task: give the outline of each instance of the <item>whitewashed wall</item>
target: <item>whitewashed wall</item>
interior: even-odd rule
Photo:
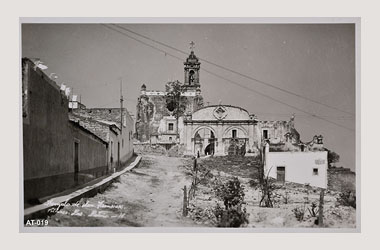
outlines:
[[[327,168],[328,164],[327,159],[327,151],[320,151],[316,152],[269,152],[267,155],[265,170],[267,175],[269,171],[269,177],[277,178],[277,167],[284,166],[285,168],[285,179],[286,181],[304,184],[308,183],[312,186],[324,188],[327,188]],[[313,175],[313,169],[318,167],[318,175]]]

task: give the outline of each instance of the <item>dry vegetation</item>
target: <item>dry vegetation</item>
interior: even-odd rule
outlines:
[[[114,183],[106,191],[91,198],[82,199],[79,204],[89,203],[94,204],[101,202],[107,205],[116,205],[122,207],[118,208],[64,207],[59,213],[49,216],[49,226],[121,226],[178,227],[241,227],[274,228],[318,227],[316,220],[318,215],[320,190],[312,187],[290,183],[280,185],[269,178],[266,186],[258,180],[257,169],[253,166],[243,166],[233,165],[229,167],[221,164],[198,164],[195,169],[193,159],[149,155],[145,155],[142,161],[138,167],[120,177],[119,181]],[[325,191],[323,211],[324,219],[324,227],[341,228],[355,228],[356,198],[352,192],[340,192]],[[263,192],[266,188],[269,196],[264,197]],[[186,214],[183,217],[183,207],[187,207]],[[186,195],[184,203],[184,186],[186,186]]]
[[[265,185],[255,178],[255,170],[246,167],[232,166],[229,169],[224,166],[208,164],[198,164],[197,171],[197,182],[195,194],[189,201],[188,210],[188,216],[194,220],[198,225],[232,227],[237,225],[221,224],[218,214],[220,215],[220,209],[224,207],[223,199],[220,199],[220,190],[232,180],[237,179],[241,188],[243,200],[239,201],[239,207],[234,216],[242,219],[240,226],[247,227],[267,228],[265,227],[274,228],[284,227],[288,228],[305,227],[318,227],[318,209],[321,189],[292,183],[279,184],[268,178],[265,191]],[[354,228],[356,224],[356,212],[355,205],[356,197],[351,193],[341,193],[327,190],[325,192],[323,210],[323,227],[340,228]],[[193,164],[189,164],[186,168],[187,174],[194,176],[194,168]],[[268,201],[268,191],[270,197]],[[243,221],[247,219],[246,223]]]

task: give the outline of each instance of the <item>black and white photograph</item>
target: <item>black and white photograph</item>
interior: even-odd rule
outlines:
[[[293,19],[289,22],[264,19],[260,21],[228,19],[220,20],[190,18],[167,21],[158,19],[137,20],[100,18],[99,21],[61,18],[20,18],[20,147],[21,171],[20,208],[22,231],[39,230],[56,232],[69,228],[86,231],[105,228],[119,232],[163,232],[176,229],[185,232],[219,232],[223,230],[245,232],[358,232],[360,228],[360,169],[358,141],[360,133],[358,107],[358,61],[360,18],[332,19]]]

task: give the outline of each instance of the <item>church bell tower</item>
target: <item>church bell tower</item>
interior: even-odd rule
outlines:
[[[194,47],[195,43],[192,41],[190,44],[190,50],[191,50],[190,54],[184,63],[184,87],[186,87],[186,89],[194,89],[194,90],[200,87],[199,74],[200,67],[200,63],[197,57],[195,56],[194,51]]]

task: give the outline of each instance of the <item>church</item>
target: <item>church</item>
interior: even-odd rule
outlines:
[[[220,103],[215,105],[205,105],[202,97],[200,71],[201,64],[195,53],[192,45],[190,53],[184,63],[184,82],[177,81],[169,82],[165,85],[165,91],[149,90],[144,83],[141,87],[141,92],[137,102],[136,129],[135,138],[141,143],[161,146],[168,150],[175,145],[179,146],[184,155],[200,156],[207,155],[223,156],[228,155],[257,155],[267,142],[274,151],[307,151],[313,143],[305,144],[300,141],[300,136],[295,127],[293,114],[288,121],[279,120],[275,121],[262,121],[255,115],[249,113],[245,108]],[[315,144],[322,145],[322,140],[314,139]]]

